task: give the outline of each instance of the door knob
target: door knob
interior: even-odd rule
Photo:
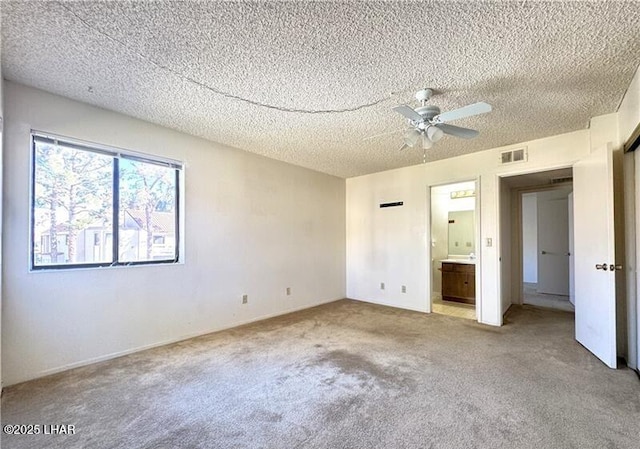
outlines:
[[[608,270],[608,266],[605,262],[604,264],[596,264],[596,266],[595,266],[597,270],[601,270],[606,271]]]
[[[609,269],[612,271],[621,271],[623,269],[622,265],[616,265],[610,264]]]

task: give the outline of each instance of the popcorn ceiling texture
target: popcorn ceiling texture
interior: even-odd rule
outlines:
[[[406,121],[391,109],[398,104],[412,102],[416,89],[434,87],[438,93],[431,101],[445,111],[483,100],[493,105],[493,113],[453,122],[482,132],[474,141],[447,136],[426,153],[427,162],[586,128],[591,117],[615,112],[640,61],[640,2],[424,2],[420,3],[344,2],[2,2],[2,67],[5,78],[265,156],[345,178],[423,162],[422,149],[399,150]],[[365,140],[367,136],[396,130],[396,134]]]

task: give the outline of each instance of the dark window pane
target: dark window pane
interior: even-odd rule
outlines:
[[[60,144],[36,141],[34,156],[34,183],[33,238],[34,244],[33,265],[37,266],[100,263],[112,261],[112,248],[105,239],[97,240],[95,234],[103,235],[112,229],[113,205],[112,201],[113,157],[80,150]]]
[[[120,200],[119,223],[119,247],[118,262],[131,262],[176,259],[176,169],[123,158],[119,162],[119,196]]]

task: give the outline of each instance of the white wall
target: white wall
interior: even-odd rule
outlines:
[[[4,257],[12,263],[4,266],[4,312],[2,318],[2,354],[5,386],[71,367],[144,348],[339,299],[345,296],[345,180],[237,150],[30,88],[8,82],[5,86],[5,110]],[[29,272],[29,169],[31,129],[39,130],[185,161],[185,264]],[[249,304],[241,305],[241,294],[249,294]],[[285,287],[292,287],[292,296],[285,296]]]
[[[638,369],[640,358],[640,333],[638,327],[640,320],[640,299],[637,294],[640,290],[640,279],[637,273],[637,268],[640,264],[640,225],[640,207],[636,206],[640,198],[640,151],[636,150],[635,152],[624,156],[625,200],[625,223],[627,247],[625,260],[627,280],[628,342],[629,350],[627,363],[633,368]],[[618,110],[618,118],[619,134],[622,144],[626,141],[640,122],[640,67],[630,84]]]
[[[507,184],[504,179],[499,179],[499,215],[498,220],[499,224],[498,233],[499,237],[497,242],[499,249],[499,263],[498,268],[500,280],[499,286],[500,298],[500,323],[502,322],[502,318],[514,300],[512,297],[512,235],[511,231],[512,213],[512,190]]]
[[[627,90],[618,110],[619,122],[619,131],[620,137],[623,143],[628,139],[640,122],[640,66],[636,72],[634,77]]]
[[[431,232],[430,236],[431,248],[431,263],[430,267],[432,280],[431,295],[432,299],[440,299],[442,288],[442,276],[439,270],[441,265],[440,260],[447,258],[448,254],[448,206],[450,199],[447,191],[446,186],[438,186],[431,189],[431,204],[430,217],[431,223],[430,228]]]
[[[2,369],[2,327],[3,291],[2,274],[3,270],[2,255],[3,238],[2,219],[3,211],[2,207],[3,199],[3,159],[3,143],[4,139],[3,126],[4,122],[3,105],[3,92],[4,82],[2,74],[1,61],[2,59],[0,54],[0,394],[1,393],[3,384]],[[1,36],[0,38],[0,53],[2,47]]]
[[[522,195],[522,217],[523,257],[523,282],[530,283],[537,283],[538,278],[537,267],[538,260],[537,253],[537,193],[528,193]]]
[[[575,276],[574,269],[575,271],[574,240],[574,205],[573,192],[570,192],[567,198],[568,204],[568,216],[569,238],[569,254],[570,252],[569,261],[569,300],[575,307]]]
[[[589,153],[589,131],[583,130],[525,143],[529,157],[528,162],[506,165],[499,165],[499,152],[522,144],[489,150],[449,159],[353,178],[347,179],[347,297],[414,310],[429,312],[429,293],[431,289],[428,279],[431,234],[427,224],[427,210],[429,186],[464,180],[479,178],[479,215],[482,240],[478,248],[479,260],[477,271],[480,276],[480,322],[499,326],[502,322],[501,291],[499,272],[499,241],[498,179],[501,174],[516,174],[570,166],[577,160]],[[387,201],[404,201],[404,207],[380,209],[377,204]],[[486,247],[486,238],[492,238],[493,246]],[[380,291],[379,282],[385,282],[388,288]],[[407,294],[401,294],[401,285],[407,285]]]

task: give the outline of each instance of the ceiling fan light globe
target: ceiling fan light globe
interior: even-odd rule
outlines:
[[[404,137],[404,142],[407,146],[411,147],[415,146],[419,139],[421,135],[421,132],[415,129],[412,129],[407,132]]]
[[[433,147],[433,143],[429,138],[427,135],[423,135],[422,144],[423,149],[427,150],[432,148]]]
[[[434,143],[438,141],[443,137],[444,133],[442,130],[435,126],[430,126],[429,128],[428,126],[426,133],[431,142],[435,142]]]

